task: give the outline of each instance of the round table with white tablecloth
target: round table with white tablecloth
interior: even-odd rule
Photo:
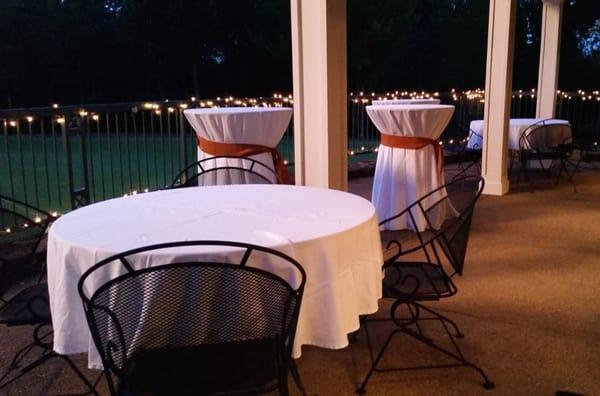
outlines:
[[[367,112],[372,121],[381,133],[382,143],[379,147],[373,186],[372,199],[380,221],[395,215],[422,196],[444,184],[443,167],[443,152],[437,141],[453,115],[454,105],[421,104],[407,105],[379,105],[366,107]],[[403,216],[385,225],[389,229],[414,229],[408,216]],[[422,216],[416,215],[416,221],[420,229],[426,228],[426,221]],[[395,144],[395,140],[404,140],[410,144]],[[444,211],[439,211],[440,221],[443,220]],[[435,193],[429,198],[433,200],[439,198]],[[384,139],[391,140],[388,145]],[[415,140],[418,145],[411,145]]]
[[[109,200],[78,209],[59,218],[51,227],[48,238],[48,282],[54,333],[54,350],[60,354],[88,353],[89,367],[101,367],[101,362],[90,336],[80,298],[77,291],[77,283],[82,274],[95,263],[113,254],[134,248],[164,242],[192,240],[226,240],[257,244],[277,249],[295,258],[305,269],[307,277],[293,351],[294,358],[301,356],[301,345],[314,345],[326,348],[338,349],[348,345],[347,334],[359,328],[359,316],[377,311],[382,279],[382,252],[376,214],[372,204],[359,196],[334,190],[288,185],[222,185],[158,191]],[[136,266],[161,265],[177,258],[177,254],[166,257],[144,256],[131,265]]]
[[[277,171],[280,180],[275,179],[273,175],[265,174],[272,182],[283,182],[281,174],[285,168],[283,160],[275,150],[290,122],[293,110],[289,108],[269,107],[227,107],[225,108],[215,108],[185,109],[184,114],[196,133],[199,145],[198,152],[198,160],[220,155],[227,155],[248,156],[263,163]],[[240,160],[233,159],[220,159],[215,166],[243,166]],[[246,146],[250,152],[257,152],[258,154],[246,155],[239,151],[241,146]],[[210,184],[220,184],[218,179]]]
[[[428,98],[430,99],[393,99],[373,100],[371,105],[386,105],[407,104],[439,104],[441,99]]]
[[[542,122],[547,125],[554,124],[558,124],[565,125],[569,124],[569,120],[555,119],[533,118],[511,118],[509,121],[509,136],[508,141],[510,150],[519,150],[519,140],[524,131],[531,126]],[[467,144],[469,148],[477,148],[481,149],[483,144],[482,140],[484,132],[484,120],[473,120],[470,124],[470,130],[476,133],[478,135],[472,135]],[[560,135],[555,137],[556,143],[562,143],[567,136]],[[564,130],[558,129],[559,133]]]

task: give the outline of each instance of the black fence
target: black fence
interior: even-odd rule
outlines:
[[[192,107],[259,106],[291,107],[293,103],[291,96],[275,95],[269,98],[221,98],[202,100],[126,103],[95,105],[1,110],[0,175],[0,193],[25,201],[51,212],[62,212],[86,204],[124,195],[157,189],[169,184],[176,173],[197,157],[195,135],[183,114],[184,109]],[[446,143],[459,140],[468,134],[470,121],[483,118],[483,93],[478,90],[462,92],[435,93],[394,91],[383,94],[351,94],[348,99],[348,153],[352,161],[364,154],[374,155],[379,143],[379,133],[369,119],[364,108],[374,99],[392,98],[439,98],[442,103],[455,104],[455,114],[441,139]],[[562,92],[558,94],[557,117],[570,120],[577,140],[600,141],[600,97],[598,92],[580,92]],[[516,91],[513,95],[511,113],[512,118],[527,118],[535,116],[535,92]],[[293,165],[293,124],[291,122],[278,148],[289,165]]]

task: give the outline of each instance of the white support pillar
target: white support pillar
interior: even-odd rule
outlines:
[[[485,180],[484,194],[502,195],[507,193],[509,188],[508,174],[508,131],[511,99],[516,7],[517,0],[490,0],[486,73],[484,113],[484,135],[482,151],[482,175]]]
[[[556,93],[558,85],[558,80],[560,49],[560,40],[562,25],[562,17],[564,0],[543,0],[543,8],[541,38],[538,83],[536,116],[539,118],[554,118],[556,105]]]
[[[333,188],[343,190],[347,190],[347,105],[346,0],[291,0],[293,77],[295,153],[295,168],[296,184]]]

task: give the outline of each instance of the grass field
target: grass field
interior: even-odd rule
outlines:
[[[114,133],[90,134],[86,139],[86,156],[82,155],[82,138],[73,135],[69,140],[72,166],[68,168],[67,153],[64,142],[60,134],[47,134],[43,136],[39,134],[27,135],[5,135],[0,142],[0,194],[11,196],[31,203],[45,210],[63,212],[71,208],[68,180],[68,173],[71,168],[74,189],[84,187],[84,159],[86,159],[90,197],[93,202],[120,196],[134,191],[155,190],[169,184],[177,173],[188,163],[194,161],[197,155],[195,137],[190,133],[182,143],[178,136],[162,136],[158,134],[140,134]],[[293,137],[286,134],[277,148],[290,164],[293,160]],[[362,146],[372,147],[373,142],[361,141],[353,141],[350,147],[359,150]],[[365,156],[349,156],[349,162],[359,161]]]

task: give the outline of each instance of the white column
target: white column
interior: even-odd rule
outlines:
[[[291,0],[293,76],[295,157],[295,168],[296,184],[333,188],[343,190],[347,190],[347,96],[346,23],[346,0]]]
[[[508,133],[512,79],[516,9],[517,0],[490,0],[486,73],[484,113],[484,135],[482,151],[482,175],[485,180],[484,194],[502,195],[508,192],[509,187],[508,174]]]
[[[564,0],[543,0],[543,8],[541,38],[538,83],[536,116],[539,118],[553,118],[555,115],[556,101],[556,93],[558,85],[558,80],[560,49],[560,41]]]

